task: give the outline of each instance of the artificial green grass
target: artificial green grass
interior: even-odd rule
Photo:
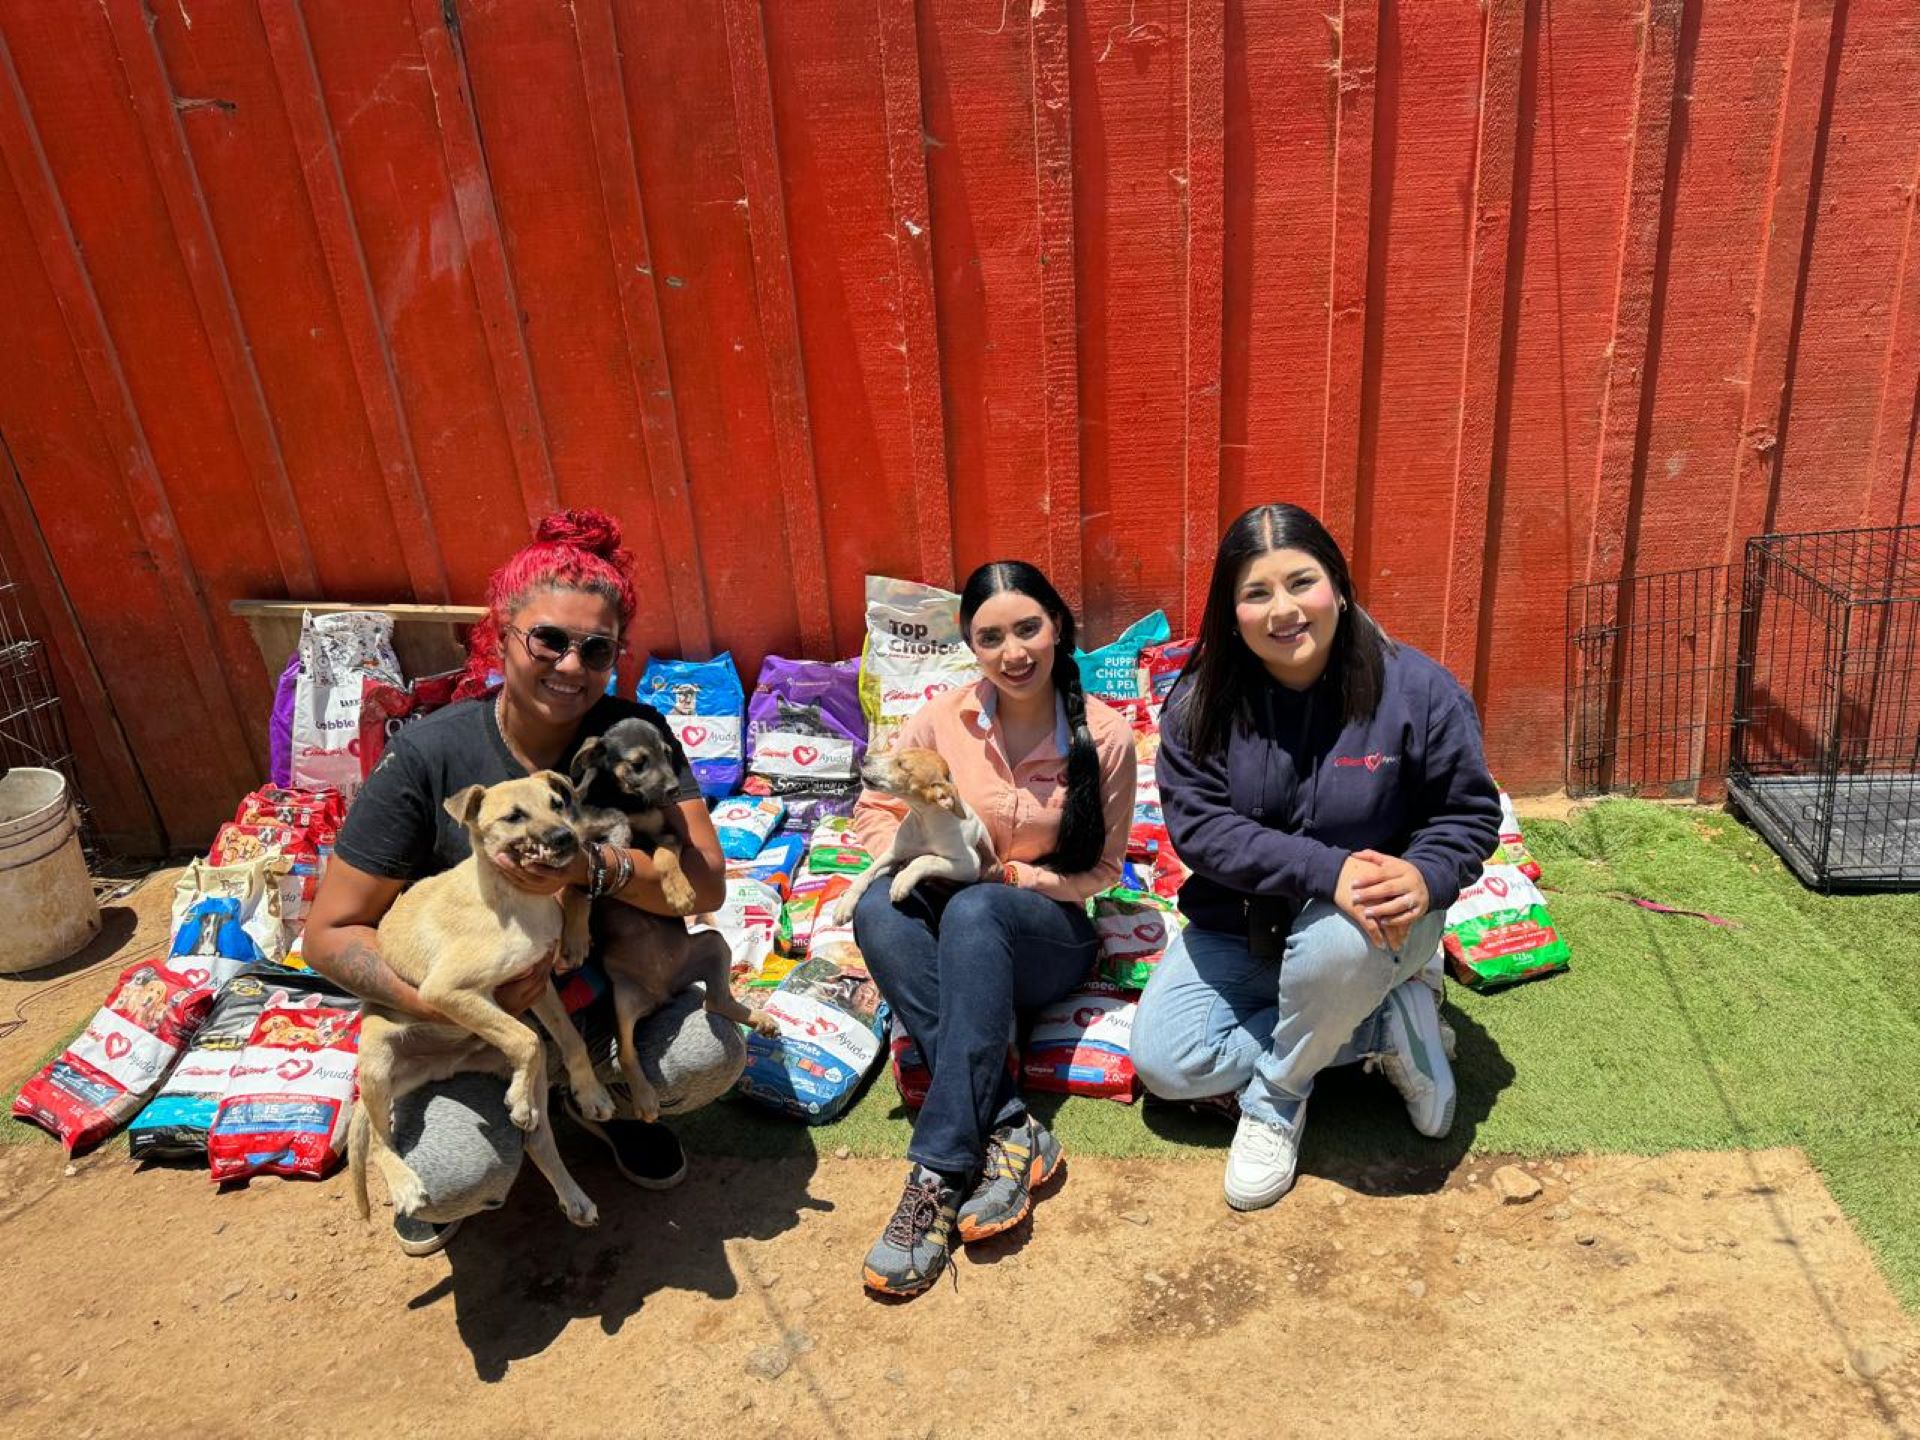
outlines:
[[[1870,1245],[1905,1305],[1920,1308],[1920,894],[1828,898],[1808,892],[1753,833],[1729,816],[1630,800],[1609,800],[1565,822],[1528,822],[1527,840],[1544,869],[1549,905],[1573,952],[1572,972],[1488,995],[1450,986],[1461,1100],[1453,1137],[1432,1143],[1413,1135],[1385,1081],[1350,1070],[1324,1075],[1316,1094],[1302,1167],[1367,1185],[1434,1184],[1466,1152],[1532,1154],[1802,1147]],[[696,1150],[755,1156],[837,1150],[878,1157],[904,1153],[909,1121],[884,1070],[848,1113],[830,1125],[805,1128],[737,1101],[689,1118],[684,1131]],[[1057,1105],[1037,1100],[1072,1156],[1219,1156],[1231,1134],[1224,1123],[1168,1109],[1073,1098]],[[1614,896],[1629,894],[1727,918],[1739,928],[1648,912]]]

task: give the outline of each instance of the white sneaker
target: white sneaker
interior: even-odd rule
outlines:
[[[1450,1133],[1456,1106],[1457,1091],[1436,999],[1431,988],[1418,979],[1395,987],[1387,999],[1384,1031],[1387,1048],[1372,1059],[1406,1101],[1411,1122],[1420,1135],[1438,1139]]]
[[[1273,1124],[1243,1113],[1239,1119],[1225,1171],[1224,1194],[1228,1205],[1243,1212],[1271,1206],[1292,1187],[1296,1174],[1299,1136],[1304,1123],[1304,1101],[1292,1127]]]

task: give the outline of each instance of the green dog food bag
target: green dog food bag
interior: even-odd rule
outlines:
[[[1142,990],[1160,961],[1166,947],[1183,923],[1169,901],[1145,892],[1116,887],[1094,898],[1089,909],[1099,941],[1099,976],[1126,990]]]
[[[1448,910],[1443,943],[1451,976],[1474,989],[1491,989],[1569,968],[1569,950],[1553,923],[1540,890],[1518,866],[1508,864],[1488,864],[1478,883],[1462,893]]]

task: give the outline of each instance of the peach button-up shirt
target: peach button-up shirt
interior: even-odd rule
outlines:
[[[898,734],[897,747],[935,749],[947,763],[961,797],[985,826],[999,860],[1013,862],[1013,883],[1063,902],[1079,903],[1120,881],[1134,807],[1137,762],[1130,726],[1120,713],[1090,696],[1086,701],[1087,720],[1099,757],[1101,801],[1106,827],[1104,850],[1092,870],[1066,874],[1036,862],[1056,846],[1066,798],[1066,755],[1070,737],[1063,705],[1056,702],[1056,731],[1016,765],[1009,763],[996,715],[998,694],[985,679],[938,695],[907,721]],[[873,855],[884,855],[905,812],[905,803],[867,790],[862,794],[854,816],[855,840]]]

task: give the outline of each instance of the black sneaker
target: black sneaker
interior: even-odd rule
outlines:
[[[888,1296],[913,1296],[930,1287],[949,1261],[952,1243],[951,1231],[962,1192],[939,1174],[916,1164],[910,1172],[898,1206],[867,1255],[864,1264],[865,1286]]]
[[[1018,1225],[1031,1212],[1031,1192],[1052,1177],[1063,1159],[1061,1146],[1046,1128],[1030,1115],[1015,1124],[997,1129],[989,1139],[982,1176],[958,1213],[958,1229],[962,1242],[970,1243],[998,1235]]]
[[[464,1222],[459,1218],[441,1225],[408,1216],[396,1215],[393,1220],[393,1229],[400,1248],[405,1255],[417,1258],[432,1255],[444,1249]]]
[[[564,1101],[566,1113],[577,1126],[606,1146],[618,1171],[632,1184],[650,1190],[668,1190],[683,1182],[688,1170],[686,1155],[678,1139],[665,1124],[618,1118],[601,1124],[585,1118],[569,1095]]]

